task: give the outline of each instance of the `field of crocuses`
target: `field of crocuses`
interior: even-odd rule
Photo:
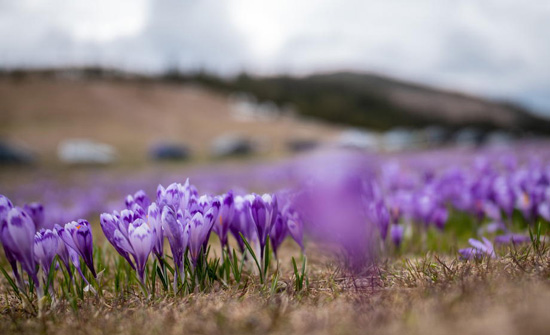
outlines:
[[[182,174],[176,170],[117,173],[85,171],[89,179],[43,176],[21,183],[5,183],[0,200],[0,239],[3,249],[0,288],[0,327],[14,333],[58,333],[80,331],[88,333],[298,333],[354,333],[368,330],[383,333],[435,333],[461,329],[466,333],[506,330],[510,334],[530,326],[533,333],[548,330],[540,310],[550,293],[550,272],[546,233],[550,219],[550,147],[544,142],[516,144],[508,148],[448,149],[379,155],[345,151],[322,152],[275,163],[258,163],[195,169]]]

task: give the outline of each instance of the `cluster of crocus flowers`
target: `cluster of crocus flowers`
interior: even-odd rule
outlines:
[[[404,160],[405,164],[391,163],[383,164],[377,178],[370,181],[382,196],[378,198],[387,206],[391,219],[390,235],[395,244],[402,244],[405,225],[420,224],[426,227],[434,226],[438,229],[444,229],[451,211],[467,213],[473,222],[478,228],[477,235],[490,234],[497,234],[494,240],[496,244],[515,244],[528,242],[530,237],[512,232],[512,221],[520,217],[528,224],[533,225],[541,221],[550,221],[550,168],[535,157],[521,165],[513,155],[503,155],[479,157],[464,164],[449,165],[434,155],[415,162],[414,167],[406,166],[408,162]]]
[[[20,288],[24,288],[25,286],[19,267],[29,275],[37,289],[38,295],[42,293],[38,272],[38,264],[42,269],[45,283],[52,266],[56,266],[54,260],[56,255],[61,259],[72,278],[71,262],[78,271],[87,282],[80,268],[80,257],[95,277],[96,273],[93,264],[93,242],[90,224],[84,220],[66,223],[64,227],[57,225],[51,228],[44,228],[44,210],[42,205],[36,204],[26,205],[22,208],[13,205],[7,197],[0,195],[0,239],[6,256],[12,268],[15,279]]]
[[[160,262],[164,262],[164,239],[167,238],[175,268],[174,286],[178,277],[183,277],[187,256],[192,267],[196,267],[200,259],[204,259],[212,231],[218,236],[223,250],[230,252],[229,235],[233,235],[239,246],[241,253],[245,251],[244,238],[255,247],[262,260],[267,241],[270,240],[276,256],[276,250],[287,236],[292,236],[302,248],[302,223],[297,212],[292,209],[289,200],[283,205],[278,203],[276,195],[269,194],[259,195],[255,194],[235,195],[231,191],[221,195],[199,195],[197,189],[187,181],[183,184],[174,183],[165,188],[160,184],[157,189],[156,199],[152,201],[143,190],[127,197],[125,203],[127,209],[101,214],[100,221],[104,234],[120,255],[125,258],[137,272],[140,279],[143,283],[146,263],[150,254],[154,253]]]

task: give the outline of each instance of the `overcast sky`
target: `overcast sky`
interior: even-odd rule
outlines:
[[[187,69],[204,68],[224,74],[232,74],[244,70],[264,74],[286,73],[305,74],[317,71],[354,70],[382,73],[396,77],[498,98],[518,101],[550,115],[550,1],[529,0],[308,0],[0,0],[0,65],[4,67],[100,64],[153,73],[175,65]]]

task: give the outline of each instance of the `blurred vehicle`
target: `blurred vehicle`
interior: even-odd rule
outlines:
[[[34,158],[32,154],[28,151],[24,149],[10,144],[5,142],[0,141],[0,164],[29,164],[33,162]]]
[[[415,132],[411,130],[403,128],[395,128],[384,133],[383,137],[383,141],[384,149],[388,151],[399,151],[414,148],[420,146],[421,140]]]
[[[376,151],[380,149],[379,137],[376,133],[364,130],[354,129],[349,129],[342,132],[337,140],[337,144],[339,147],[355,149],[364,150]]]
[[[287,148],[292,152],[303,152],[313,150],[319,147],[319,142],[315,140],[311,139],[290,139],[286,144]]]
[[[191,154],[190,150],[185,146],[181,144],[175,143],[158,143],[151,147],[149,152],[149,156],[154,160],[163,161],[172,160],[170,161],[186,160],[190,158]]]
[[[484,141],[485,134],[480,129],[472,127],[466,127],[457,131],[454,136],[454,141],[456,145],[463,147],[469,147],[481,145]]]
[[[112,164],[116,159],[116,149],[110,145],[98,142],[88,139],[68,139],[61,142],[58,146],[57,152],[59,160],[65,163],[70,164]]]
[[[429,126],[423,129],[423,134],[426,145],[432,147],[447,144],[450,139],[450,131],[444,127],[438,126]]]
[[[486,145],[493,146],[504,146],[504,147],[508,145],[516,139],[514,135],[512,133],[504,131],[494,131],[488,134],[487,135],[485,140],[486,144]]]
[[[251,141],[247,138],[243,137],[239,135],[230,134],[220,136],[214,139],[211,146],[211,150],[212,156],[216,157],[241,156],[250,154],[254,151],[254,147]]]

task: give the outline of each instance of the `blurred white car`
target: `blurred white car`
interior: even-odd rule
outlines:
[[[88,139],[68,139],[61,142],[58,146],[57,154],[60,161],[69,164],[110,164],[114,162],[116,158],[116,149],[110,145],[98,142]]]

